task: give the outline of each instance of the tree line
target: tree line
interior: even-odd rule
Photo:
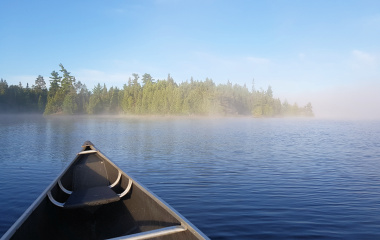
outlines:
[[[7,113],[27,112],[42,113],[46,115],[53,114],[126,114],[149,115],[249,115],[256,117],[302,116],[313,116],[312,106],[310,102],[306,106],[300,107],[295,103],[290,105],[287,101],[281,102],[279,98],[274,98],[272,88],[256,90],[253,85],[251,91],[244,85],[233,84],[229,81],[225,84],[215,84],[212,79],[207,78],[203,81],[199,81],[192,78],[188,81],[177,84],[170,75],[166,79],[154,80],[148,72],[140,76],[134,72],[122,89],[115,87],[108,88],[105,84],[98,84],[90,91],[68,71],[60,64],[60,70],[51,72],[50,80],[50,86],[48,90],[43,76],[39,75],[36,79],[34,85],[24,87],[20,84],[8,86],[6,80],[0,79],[0,112]]]

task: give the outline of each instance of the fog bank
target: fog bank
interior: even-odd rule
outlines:
[[[352,85],[346,85],[315,91],[311,91],[304,93],[295,95],[293,100],[301,105],[305,102],[311,102],[312,104],[314,113],[316,118],[340,119],[369,120],[380,119],[380,83],[371,82],[369,83],[364,83]]]

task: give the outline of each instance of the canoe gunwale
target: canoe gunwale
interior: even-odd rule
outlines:
[[[123,236],[109,239],[106,240],[138,240],[149,239],[157,237],[165,236],[167,235],[176,233],[188,230],[185,226],[181,225],[175,225],[177,226],[172,226],[154,230],[144,232],[133,234]]]
[[[1,240],[3,240],[10,239],[21,225],[24,223],[33,212],[48,195],[51,190],[57,183],[62,177],[71,167],[71,166],[75,164],[79,157],[78,153],[75,158],[71,161],[51,183],[32,204],[25,211],[17,220],[8,230],[2,237]]]
[[[191,232],[199,238],[204,239],[209,239],[208,237],[182,215],[181,214],[162,199],[138,181],[133,178],[122,171],[120,169],[115,163],[111,161],[100,151],[98,151],[98,153],[102,158],[106,160],[112,165],[120,171],[121,171],[123,175],[133,181],[133,185],[137,187],[151,198],[172,215],[175,219],[181,223],[181,225],[185,226],[187,230]]]

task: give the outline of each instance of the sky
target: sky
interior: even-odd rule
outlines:
[[[42,75],[47,83],[52,71],[58,71],[60,63],[80,81],[90,89],[98,83],[121,88],[135,72],[141,75],[148,73],[155,79],[166,79],[169,73],[178,84],[193,77],[196,81],[210,78],[216,83],[224,84],[228,81],[251,88],[253,80],[256,89],[266,89],[270,84],[276,97],[302,106],[311,101],[316,117],[327,118],[380,119],[380,0],[321,0],[317,1],[291,0],[246,1],[242,0],[227,1],[221,0],[86,0],[78,1],[0,0],[0,77],[6,80],[9,85],[26,84],[33,85],[38,75]]]

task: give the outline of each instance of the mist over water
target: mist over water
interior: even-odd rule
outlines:
[[[308,102],[312,103],[314,113],[316,118],[326,119],[349,120],[380,120],[380,83],[372,82],[364,82],[360,84],[347,84],[336,87],[311,91],[307,91],[300,93],[282,93],[285,99],[288,95],[291,102],[293,101],[301,104],[302,105]]]

